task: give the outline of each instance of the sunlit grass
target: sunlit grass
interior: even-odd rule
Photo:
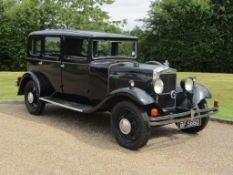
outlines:
[[[20,72],[0,72],[0,100],[9,100],[22,99],[22,96],[17,96],[17,90],[16,83],[17,77],[23,76],[21,75],[24,73]]]
[[[219,99],[220,101],[220,112],[214,117],[221,117],[219,118],[229,119],[233,120],[233,113],[232,115],[233,109],[233,74],[223,74],[203,73],[178,73],[178,82],[183,78],[193,76],[197,77],[197,82],[202,84],[208,88],[213,95],[213,98],[210,100],[208,100],[210,106],[214,105],[213,104],[213,100],[215,99]],[[23,72],[0,72],[0,100],[8,100],[23,99],[22,96],[17,96],[17,88],[15,85],[16,78],[22,76]]]

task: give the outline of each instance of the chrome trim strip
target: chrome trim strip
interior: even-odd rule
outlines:
[[[55,102],[51,100],[45,99],[47,98],[40,97],[39,99],[42,101],[44,101],[58,106],[68,109],[79,112],[83,112],[83,110],[81,109],[76,108],[65,105]]]
[[[159,66],[152,71],[155,72],[156,72],[160,74],[176,74],[177,72],[177,70],[164,65],[161,65]]]
[[[161,71],[160,74],[177,74],[177,70],[170,68],[167,70]]]
[[[62,61],[63,64],[70,65],[89,65],[89,62],[81,63],[83,62],[68,62]]]
[[[61,63],[61,61],[57,60],[54,59],[54,60],[41,59],[37,58],[28,58],[25,60],[33,61],[37,61],[46,62],[57,63]]]

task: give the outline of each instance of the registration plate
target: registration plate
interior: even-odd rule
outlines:
[[[178,123],[178,127],[181,129],[192,128],[192,127],[201,126],[201,119],[193,119],[195,120],[185,121]]]

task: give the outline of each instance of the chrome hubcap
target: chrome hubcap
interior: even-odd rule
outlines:
[[[32,92],[29,92],[27,97],[28,99],[28,101],[31,105],[34,101],[34,96]]]
[[[128,135],[131,131],[131,124],[129,120],[125,118],[124,118],[120,120],[119,125],[120,130],[123,134]]]

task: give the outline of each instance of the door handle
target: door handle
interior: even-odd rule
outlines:
[[[61,64],[60,67],[63,68],[66,66],[63,64]]]
[[[41,65],[44,63],[41,61],[39,61],[38,64]]]

